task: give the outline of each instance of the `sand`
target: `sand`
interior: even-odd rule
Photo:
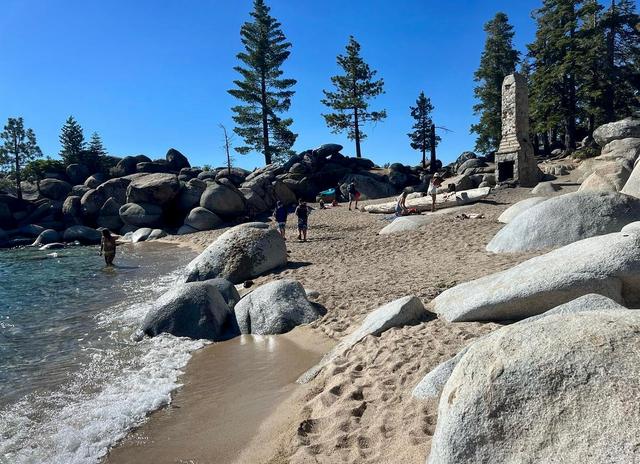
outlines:
[[[419,325],[392,329],[378,337],[368,337],[333,363],[307,386],[289,386],[288,393],[251,432],[253,437],[232,460],[219,459],[220,448],[202,442],[212,459],[192,462],[299,463],[423,463],[428,454],[437,418],[436,401],[419,401],[411,397],[411,390],[427,372],[474,339],[500,326],[492,323],[448,323],[435,317]],[[501,227],[496,218],[510,205],[531,196],[528,189],[497,190],[484,201],[463,212],[484,214],[484,219],[458,219],[455,214],[440,214],[430,223],[415,231],[381,236],[376,233],[389,223],[384,216],[348,210],[345,206],[312,212],[309,221],[309,242],[300,244],[295,238],[293,217],[289,222],[288,234],[289,266],[275,273],[255,279],[256,285],[281,278],[296,278],[307,288],[320,292],[318,300],[328,311],[324,317],[308,326],[309,337],[337,341],[357,327],[367,313],[392,300],[407,295],[416,295],[426,304],[444,290],[457,284],[508,268],[539,253],[493,255],[485,251],[486,244]],[[168,238],[204,248],[225,230],[218,230]],[[207,375],[190,369],[185,378]],[[559,194],[577,189],[576,185],[568,185]],[[204,404],[207,398],[204,394],[197,400]]]

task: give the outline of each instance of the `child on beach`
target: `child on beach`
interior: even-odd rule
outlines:
[[[288,214],[288,210],[281,201],[277,201],[276,208],[273,214],[274,219],[277,224],[278,231],[282,237],[282,238],[286,240],[285,234],[286,232],[286,222]]]
[[[399,197],[398,197],[395,209],[396,216],[403,216],[408,214],[409,212],[408,208],[406,206],[406,199],[408,194],[407,191],[403,191]]]
[[[349,200],[349,210],[351,210],[352,202],[356,201],[355,202],[355,208],[357,211],[358,200],[361,194],[357,191],[355,181],[353,181],[349,184],[348,188]]]
[[[298,219],[298,240],[303,240],[301,241],[306,242],[307,238],[308,220],[310,209],[304,201],[300,198],[298,206],[295,211],[295,213]]]
[[[115,257],[116,251],[116,247],[118,244],[116,241],[117,237],[112,236],[108,229],[103,229],[102,232],[100,251],[100,256],[104,255],[104,258],[107,266],[113,266],[113,262]]]
[[[430,181],[427,193],[431,196],[432,200],[432,206],[431,211],[434,212],[436,211],[436,200],[437,190],[441,185],[443,181],[442,177],[439,173],[435,173]]]

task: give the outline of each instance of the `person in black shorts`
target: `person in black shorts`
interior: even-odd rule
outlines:
[[[295,213],[298,219],[298,240],[306,241],[307,237],[308,221],[308,217],[310,209],[304,201],[301,198],[297,207]]]
[[[356,201],[355,202],[355,208],[357,211],[358,200],[360,196],[359,192],[357,191],[355,181],[353,181],[349,184],[348,188],[349,202],[349,210],[351,210],[352,202]]]

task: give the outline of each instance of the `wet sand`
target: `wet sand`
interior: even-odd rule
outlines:
[[[291,394],[269,413],[260,426],[246,423],[254,437],[236,461],[221,458],[226,451],[203,435],[198,446],[217,459],[194,462],[299,463],[425,463],[437,419],[437,402],[413,400],[410,392],[423,376],[438,364],[448,359],[472,340],[500,327],[491,323],[449,323],[435,318],[418,325],[392,329],[377,337],[368,337],[331,364],[313,381],[304,386],[289,386]],[[530,189],[515,188],[497,191],[464,212],[484,214],[484,219],[462,219],[453,214],[440,214],[418,230],[383,236],[377,234],[388,222],[388,216],[350,211],[345,206],[313,212],[310,217],[309,241],[303,244],[295,240],[293,217],[289,221],[287,246],[289,253],[288,267],[254,280],[257,285],[276,279],[291,278],[320,293],[318,302],[327,308],[327,314],[304,329],[336,342],[355,329],[369,312],[390,301],[406,295],[416,295],[426,304],[442,291],[457,284],[508,268],[540,253],[492,254],[485,250],[486,244],[503,225],[497,222],[498,216],[510,205],[530,196]],[[226,229],[168,238],[204,248]],[[190,368],[185,376],[186,382],[198,382],[209,373]],[[212,396],[208,392],[192,401],[204,407]],[[578,187],[571,184],[557,194],[573,191]],[[151,455],[142,453],[140,457],[150,461]],[[154,429],[152,417],[148,430]]]
[[[182,462],[195,463],[213,463],[244,462],[238,458],[257,434],[260,425],[277,407],[285,402],[295,387],[294,381],[302,372],[319,360],[323,353],[332,347],[332,341],[303,327],[281,336],[242,336],[229,341],[210,345],[195,353],[185,372],[184,385],[177,393],[168,407],[153,414],[148,422],[131,434],[110,453],[105,463],[133,463],[152,462],[157,464]]]

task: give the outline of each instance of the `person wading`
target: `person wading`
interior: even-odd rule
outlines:
[[[116,243],[117,238],[111,235],[110,231],[107,229],[103,229],[102,232],[100,252],[101,257],[103,255],[107,266],[113,266],[113,262],[116,254],[117,241]]]

